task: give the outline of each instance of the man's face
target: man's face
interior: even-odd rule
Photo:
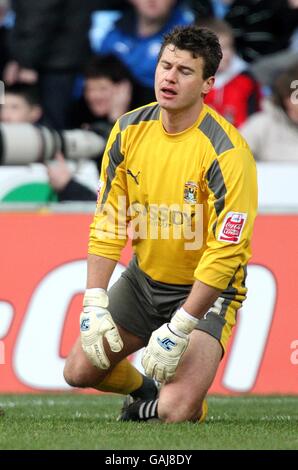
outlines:
[[[106,78],[91,78],[86,80],[85,89],[84,95],[89,108],[94,115],[100,117],[107,116],[110,112],[112,103],[114,87],[114,83],[110,79]]]
[[[29,123],[34,124],[40,119],[41,115],[41,110],[39,106],[34,106],[29,104],[23,97],[16,95],[7,93],[5,96],[5,102],[2,106],[1,113],[1,121],[5,123]]]
[[[134,6],[139,14],[147,18],[152,20],[168,16],[171,10],[175,4],[177,0],[129,0]]]
[[[294,124],[298,125],[298,105],[291,96],[290,98],[285,99],[284,102],[287,114]]]
[[[208,93],[212,88],[214,81],[214,77],[211,77],[206,80],[203,79],[203,60],[201,57],[193,58],[191,51],[177,49],[175,46],[170,44],[164,50],[156,69],[155,80],[155,92],[157,100],[161,107],[169,111],[179,111],[193,107],[202,101],[202,94]]]
[[[226,34],[218,34],[218,36],[223,55],[223,57],[220,63],[218,70],[219,72],[223,72],[226,71],[231,64],[232,60],[235,55],[235,49],[234,51],[233,41],[232,37]]]

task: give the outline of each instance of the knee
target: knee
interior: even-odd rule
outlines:
[[[158,404],[158,415],[161,420],[166,423],[176,423],[188,421],[195,421],[199,418],[201,407],[201,403],[199,399],[193,402],[187,399],[185,395],[180,397],[174,396],[163,397],[163,399],[159,399]]]
[[[87,386],[86,383],[84,375],[78,371],[74,370],[74,368],[70,368],[69,366],[65,365],[63,372],[64,378],[67,384],[73,387],[80,387],[82,388]]]
[[[66,363],[66,364],[63,371],[64,378],[67,384],[73,387],[85,388],[88,387],[94,386],[94,384],[91,379],[89,374],[83,369],[78,366],[71,366],[70,364]]]

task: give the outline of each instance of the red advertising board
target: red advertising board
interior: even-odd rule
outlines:
[[[1,238],[0,251],[1,268],[0,281],[0,392],[30,392],[60,390],[68,390],[62,375],[64,361],[78,333],[78,317],[85,285],[88,230],[92,214],[55,214],[47,212],[34,213],[0,213]],[[228,350],[210,392],[227,394],[238,393],[250,393],[263,394],[271,393],[298,394],[298,296],[296,296],[298,253],[296,242],[298,231],[298,215],[261,215],[257,219],[253,243],[253,256],[249,268],[248,279],[249,295],[244,307],[238,316],[238,323]],[[123,267],[127,264],[131,253],[129,247],[124,250],[121,260]],[[121,268],[120,264],[115,276],[119,275]]]

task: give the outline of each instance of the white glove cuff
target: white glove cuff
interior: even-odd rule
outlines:
[[[89,288],[91,289],[86,289],[83,301],[83,306],[86,307],[96,307],[107,308],[109,303],[109,301],[107,293],[105,289],[99,288]]]
[[[187,335],[191,333],[199,323],[199,319],[189,314],[181,307],[174,315],[171,320],[170,324],[170,328],[173,329],[173,332],[179,335],[178,331],[179,332],[182,337],[181,333],[183,333]]]
[[[168,324],[168,329],[173,333],[181,338],[187,338],[187,335],[181,331],[177,329],[175,325],[172,322]]]

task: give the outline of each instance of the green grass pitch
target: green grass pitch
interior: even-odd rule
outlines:
[[[113,395],[97,395],[61,394],[57,395],[0,395],[0,402],[0,445],[0,450],[7,449],[80,449],[125,450],[138,449],[170,450],[189,449],[298,449],[298,397],[275,396],[269,397],[225,397],[213,396],[209,397],[209,412],[207,422],[201,425],[189,423],[174,424],[144,423],[121,423],[116,421],[122,402],[122,397]]]

